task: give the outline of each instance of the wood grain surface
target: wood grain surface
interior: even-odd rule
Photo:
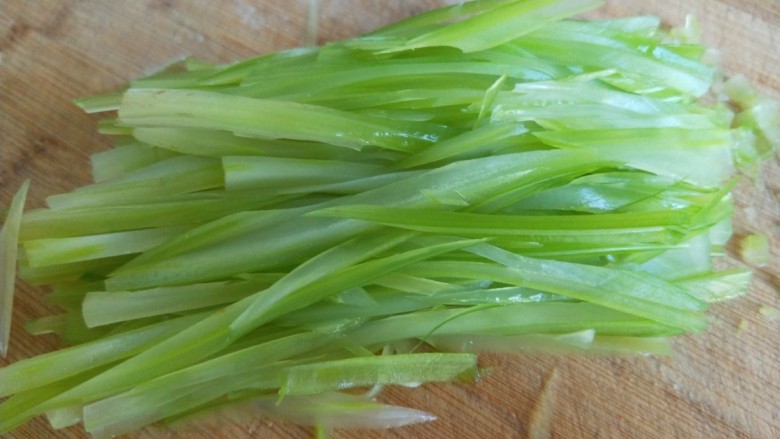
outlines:
[[[745,183],[737,189],[737,233],[763,233],[771,236],[771,263],[758,268],[748,296],[712,307],[712,325],[708,331],[674,340],[675,355],[667,357],[595,358],[485,355],[480,364],[494,371],[476,384],[430,385],[415,389],[388,389],[381,400],[430,411],[440,418],[433,423],[387,431],[335,431],[333,438],[528,438],[532,423],[541,419],[537,403],[544,394],[551,402],[548,438],[780,438],[780,319],[769,319],[759,311],[765,306],[780,308],[779,220],[780,168],[777,157],[765,167],[765,178],[754,187]],[[47,195],[66,191],[89,182],[89,154],[109,147],[107,140],[96,133],[96,118],[84,114],[71,103],[75,97],[115,90],[125,82],[187,55],[218,63],[306,44],[310,8],[307,0],[126,0],[0,0],[0,149],[0,201],[7,203],[24,178],[33,179],[27,206],[40,207]],[[720,49],[721,63],[727,73],[743,72],[766,94],[780,100],[780,0],[613,0],[588,17],[657,14],[668,24],[681,24],[689,12],[701,20],[705,43]],[[432,0],[321,0],[316,17],[318,43],[353,36],[445,2]],[[172,431],[153,427],[127,435],[131,438],[311,438],[312,430],[258,418],[243,423]],[[0,366],[57,348],[57,338],[28,336],[22,327],[26,320],[52,312],[41,303],[44,291],[18,282],[9,356]],[[80,427],[53,432],[45,419],[37,419],[9,434],[15,439],[88,437]],[[554,370],[555,381],[546,385]]]

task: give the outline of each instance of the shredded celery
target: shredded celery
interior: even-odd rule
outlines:
[[[0,233],[0,270],[2,270],[2,285],[0,285],[0,338],[0,355],[5,356],[9,345],[17,263],[17,256],[19,237],[24,206],[30,183],[27,179],[13,198]]]
[[[314,426],[322,436],[331,428],[387,428],[434,420],[430,413],[376,402],[383,387],[478,378],[477,354],[484,352],[571,355],[669,355],[672,337],[707,329],[709,303],[735,298],[750,289],[750,269],[719,270],[714,260],[728,251],[736,205],[731,196],[738,172],[756,178],[761,165],[780,145],[779,107],[739,75],[723,82],[724,102],[703,100],[721,74],[708,61],[697,21],[687,17],[685,26],[667,31],[653,15],[592,21],[571,18],[602,3],[598,0],[478,0],[426,12],[359,37],[216,65],[188,58],[130,83],[120,91],[76,100],[87,113],[108,113],[96,129],[114,139],[114,147],[91,156],[94,183],[46,198],[48,207],[23,212],[26,182],[7,209],[1,236],[3,279],[0,297],[0,351],[7,349],[17,252],[20,279],[52,288],[46,300],[62,310],[26,323],[29,333],[55,333],[71,346],[0,368],[0,433],[7,433],[35,416],[46,416],[55,429],[81,423],[94,438],[113,437],[157,422],[182,422],[208,411],[224,416],[252,413]],[[741,258],[751,266],[768,263],[769,238],[752,234],[741,242]]]

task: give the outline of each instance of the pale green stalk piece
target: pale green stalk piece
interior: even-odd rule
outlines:
[[[398,47],[386,50],[388,52],[417,49],[426,47],[445,46],[455,47],[467,53],[488,49],[511,41],[542,27],[547,23],[574,15],[599,6],[603,2],[599,0],[566,0],[562,1],[540,0],[529,0],[505,4],[455,23],[445,25],[413,38]]]
[[[92,176],[95,182],[102,182],[107,181],[121,177],[133,171],[163,160],[173,157],[175,153],[167,150],[142,143],[136,142],[113,146],[113,148],[93,154],[90,156],[91,162]]]
[[[27,240],[23,243],[30,267],[39,267],[132,254],[141,253],[160,244],[184,232],[188,228],[174,227],[147,229],[72,237]]]
[[[54,209],[81,207],[146,203],[152,201],[162,201],[199,191],[222,188],[224,184],[224,178],[220,162],[211,158],[183,155],[179,155],[152,164],[111,180],[81,187],[71,192],[49,196],[46,203]]]
[[[207,191],[188,195],[172,201],[150,201],[146,200],[135,203],[118,205],[73,207],[56,209],[37,209],[26,212],[22,219],[21,237],[23,241],[47,238],[49,239],[84,235],[99,234],[139,229],[178,226],[195,225],[204,223],[239,212],[264,208],[294,198],[290,196],[274,196],[268,197],[261,193],[240,193],[240,196],[220,191]]]
[[[344,182],[356,179],[378,176],[386,170],[380,165],[329,160],[242,156],[226,156],[221,159],[225,177],[225,189],[230,190],[253,189],[264,189],[282,187],[287,191],[299,186]]]
[[[132,127],[156,127],[195,128],[231,131],[239,135],[269,139],[284,138],[298,140],[319,141],[358,150],[365,146],[374,145],[392,150],[407,151],[439,140],[439,134],[434,132],[422,134],[407,125],[400,124],[318,106],[285,101],[258,99],[195,90],[131,89],[126,92],[119,110],[119,122]],[[306,124],[296,123],[301,120],[308,120]]]
[[[264,394],[251,392],[239,392],[224,402],[206,405],[183,417],[172,422],[171,427],[180,434],[196,429],[200,431],[211,431],[223,425],[227,419],[241,425],[255,421],[259,417],[275,420],[282,419],[299,425],[318,426],[324,434],[331,429],[384,429],[434,421],[436,416],[419,410],[379,403],[363,396],[339,392],[326,392],[321,394],[306,396],[287,396],[282,400],[275,394]]]
[[[592,329],[601,335],[640,336],[666,336],[679,334],[683,331],[645,319],[586,302],[551,302],[523,303],[498,306],[477,306],[469,308],[449,309],[433,309],[428,311],[404,314],[371,321],[349,335],[353,342],[363,346],[380,347],[387,344],[415,338],[426,339],[431,336],[446,335],[491,335],[502,336],[547,333],[558,334]]]
[[[110,291],[91,291],[86,294],[81,305],[84,320],[88,327],[100,326],[147,317],[176,313],[232,303],[268,287],[269,282],[245,281],[223,281],[179,286],[163,287],[137,291]]]
[[[19,237],[25,201],[29,189],[30,181],[26,180],[14,196],[8,209],[3,226],[0,230],[0,269],[2,278],[0,288],[0,356],[5,357],[9,345],[16,275],[17,257],[19,242]]]
[[[418,353],[351,358],[293,366],[283,373],[279,394],[283,397],[287,395],[312,395],[334,390],[341,390],[378,385],[399,385],[415,387],[428,382],[447,382],[462,379],[476,380],[477,376],[477,360],[474,354],[441,353]]]
[[[460,336],[436,336],[430,337],[429,342],[443,351],[480,353],[491,352],[498,352],[527,355],[603,356],[646,355],[671,355],[672,351],[668,337],[632,337],[597,335],[591,328],[576,332],[561,334],[529,334],[510,336],[494,336],[488,335],[472,336],[468,335]]]

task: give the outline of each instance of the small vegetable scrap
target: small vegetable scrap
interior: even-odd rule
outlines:
[[[681,29],[663,29],[655,16],[586,21],[571,17],[601,4],[594,0],[482,0],[430,11],[359,37],[315,47],[286,50],[220,66],[189,58],[128,84],[125,90],[76,101],[87,113],[108,113],[97,130],[116,139],[114,148],[92,156],[94,183],[47,199],[48,208],[21,212],[26,185],[7,212],[3,234],[3,328],[8,328],[17,247],[19,278],[53,290],[46,299],[63,311],[28,323],[31,333],[57,332],[69,347],[0,368],[0,432],[8,432],[36,416],[46,415],[56,429],[79,423],[96,438],[112,437],[151,424],[238,405],[269,416],[326,429],[340,427],[388,428],[435,419],[420,410],[380,404],[375,398],[383,386],[474,380],[479,376],[477,353],[485,351],[609,355],[669,353],[669,338],[706,329],[708,303],[745,293],[751,277],[748,269],[715,270],[712,263],[731,235],[732,189],[740,171],[753,172],[780,144],[777,104],[759,95],[742,76],[719,85],[720,72],[705,61],[694,20]]]

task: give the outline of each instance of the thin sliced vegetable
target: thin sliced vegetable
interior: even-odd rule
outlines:
[[[81,423],[95,438],[119,436],[150,424],[183,421],[212,410],[227,416],[246,411],[313,426],[321,437],[331,428],[387,428],[434,420],[429,413],[375,402],[384,386],[478,378],[477,352],[577,355],[669,355],[672,337],[707,329],[709,303],[737,297],[749,290],[750,269],[716,270],[716,259],[730,252],[736,171],[758,180],[760,165],[780,144],[778,106],[740,77],[723,82],[723,100],[709,100],[722,75],[709,62],[695,18],[670,31],[653,15],[594,21],[568,18],[601,4],[600,0],[479,0],[430,11],[362,36],[317,47],[290,49],[219,66],[187,57],[116,91],[76,101],[85,112],[108,112],[96,129],[115,140],[114,147],[91,156],[94,183],[47,198],[48,208],[21,212],[27,182],[10,204],[1,235],[3,280],[0,314],[0,350],[6,349],[17,253],[20,279],[52,287],[46,301],[62,309],[26,323],[29,333],[56,335],[72,346],[0,368],[0,435],[37,416],[46,416],[55,429]],[[768,256],[768,238],[752,237],[743,243],[743,260],[760,266]],[[551,403],[542,397],[532,432],[548,435]]]
[[[24,205],[29,187],[30,181],[26,180],[13,198],[0,233],[0,267],[2,279],[2,285],[0,285],[0,355],[5,357],[9,345],[16,273],[18,245]]]

